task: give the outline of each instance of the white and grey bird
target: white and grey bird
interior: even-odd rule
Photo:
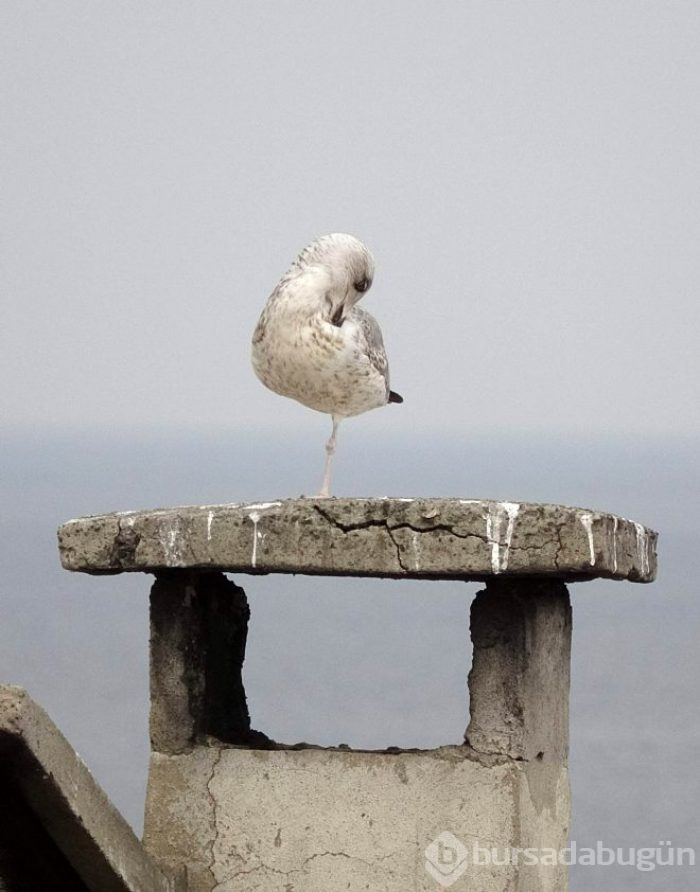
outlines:
[[[389,368],[380,328],[376,320],[356,304],[371,287],[374,274],[374,260],[368,248],[355,237],[342,233],[334,233],[317,238],[302,251],[271,294],[257,324],[252,341],[252,364],[258,378],[270,389],[332,417],[332,433],[326,445],[326,460],[320,496],[329,497],[332,460],[335,451],[338,426],[341,420],[390,403],[404,400],[389,387]]]

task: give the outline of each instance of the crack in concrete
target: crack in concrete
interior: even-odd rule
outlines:
[[[123,570],[127,570],[136,564],[136,551],[142,535],[134,529],[134,518],[129,515],[117,517],[117,531],[113,541],[110,557],[110,564]]]
[[[387,527],[387,519],[385,518],[368,520],[356,523],[344,524],[326,511],[318,504],[314,504],[313,509],[328,523],[346,533],[354,531],[379,526]]]
[[[345,852],[329,850],[315,853],[307,857],[302,861],[301,866],[287,870],[281,870],[261,861],[260,863],[248,869],[239,870],[227,875],[212,891],[222,888],[226,883],[239,877],[246,876],[262,871],[287,878],[295,874],[304,873],[308,863],[319,858],[330,857],[344,858],[351,861],[357,861],[372,870],[374,864],[393,858],[405,856],[405,851],[396,851],[377,856],[373,861],[368,861],[356,855],[351,855]]]
[[[479,756],[491,758],[498,760],[497,764],[520,763],[529,762],[533,761],[523,756],[517,756],[505,753],[503,751],[482,749],[476,746],[469,740],[469,746],[472,751]],[[487,764],[478,759],[474,760],[482,764]],[[485,767],[492,767],[488,765]]]
[[[218,885],[214,869],[216,859],[215,848],[218,842],[219,833],[217,823],[217,812],[218,804],[211,787],[214,779],[216,770],[221,762],[224,750],[219,749],[213,763],[210,775],[207,781],[206,786],[212,805],[212,828],[213,834],[209,852],[209,862],[207,867],[214,883],[214,888]]]
[[[324,851],[326,852],[315,853],[305,858],[300,869],[303,870],[304,866],[317,858],[325,857],[329,856],[334,857],[342,857],[351,860],[357,860],[367,865],[368,862],[358,857],[349,855],[344,852]]]
[[[474,538],[487,543],[487,536],[473,532],[463,533],[457,531],[454,526],[446,523],[438,523],[427,526],[419,525],[405,521],[391,523],[390,518],[369,519],[359,522],[345,523],[333,516],[319,505],[315,504],[314,509],[330,524],[345,533],[376,527],[385,527],[388,531],[402,529],[408,529],[417,533],[429,533],[437,531],[444,531],[457,538],[464,539]]]
[[[465,739],[464,750],[464,756],[467,760],[486,768],[490,768],[497,767],[509,764],[514,761],[520,761],[502,752],[491,752],[478,749],[469,741]]]
[[[472,538],[487,545],[488,537],[484,534],[483,536],[473,532],[465,533],[458,532],[452,525],[444,523],[438,523],[427,526],[421,526],[405,521],[392,523],[389,518],[368,519],[360,522],[344,523],[318,505],[314,505],[314,510],[328,523],[345,534],[365,529],[377,527],[385,529],[395,548],[398,566],[404,573],[412,572],[403,559],[402,547],[395,535],[396,531],[407,529],[417,534],[425,534],[443,531],[456,538],[464,540]]]
[[[300,872],[305,866],[309,862],[321,857],[341,857],[349,860],[358,861],[371,869],[373,864],[395,857],[405,856],[405,851],[400,851],[390,852],[383,855],[379,855],[372,861],[368,861],[356,855],[350,855],[344,852],[326,851],[325,852],[315,853],[305,858],[302,863],[302,867],[290,872]]]
[[[397,562],[399,566],[404,572],[408,572],[408,567],[404,563],[402,559],[401,550],[400,546],[396,539],[394,535],[394,529],[387,524],[387,532],[396,550],[396,554]]]
[[[300,872],[298,868],[285,871],[275,868],[261,861],[259,864],[246,870],[239,870],[225,876],[220,883],[218,883],[212,892],[223,887],[230,881],[242,876],[248,876],[257,872],[263,871],[286,877],[293,873]]]
[[[562,538],[562,534],[563,526],[560,524],[556,524],[555,529],[557,538],[558,546],[554,556],[554,564],[557,569],[560,569],[560,557],[564,550],[564,546]]]

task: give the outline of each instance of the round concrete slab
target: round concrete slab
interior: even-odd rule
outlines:
[[[193,568],[249,573],[294,573],[330,575],[479,580],[494,576],[542,576],[575,581],[601,577],[651,583],[656,576],[656,533],[638,523],[610,514],[558,505],[461,499],[368,498],[364,499],[301,499],[272,502],[176,508],[110,514],[69,520],[58,530],[61,564],[69,570],[95,574]]]

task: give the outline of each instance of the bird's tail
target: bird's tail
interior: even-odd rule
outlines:
[[[394,391],[390,391],[388,401],[390,403],[403,403],[403,397]]]

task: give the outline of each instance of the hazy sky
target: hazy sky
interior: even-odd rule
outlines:
[[[249,371],[249,336],[267,295],[299,249],[317,234],[345,229],[366,240],[377,258],[377,276],[365,304],[383,322],[395,387],[407,398],[404,407],[357,420],[376,433],[390,426],[476,431],[484,428],[698,432],[698,351],[700,82],[700,5],[696,2],[285,2],[5,2],[0,7],[0,75],[3,97],[3,294],[1,415],[9,421],[131,426],[187,424],[217,430],[251,424],[282,430],[310,422],[308,412],[265,391]]]

